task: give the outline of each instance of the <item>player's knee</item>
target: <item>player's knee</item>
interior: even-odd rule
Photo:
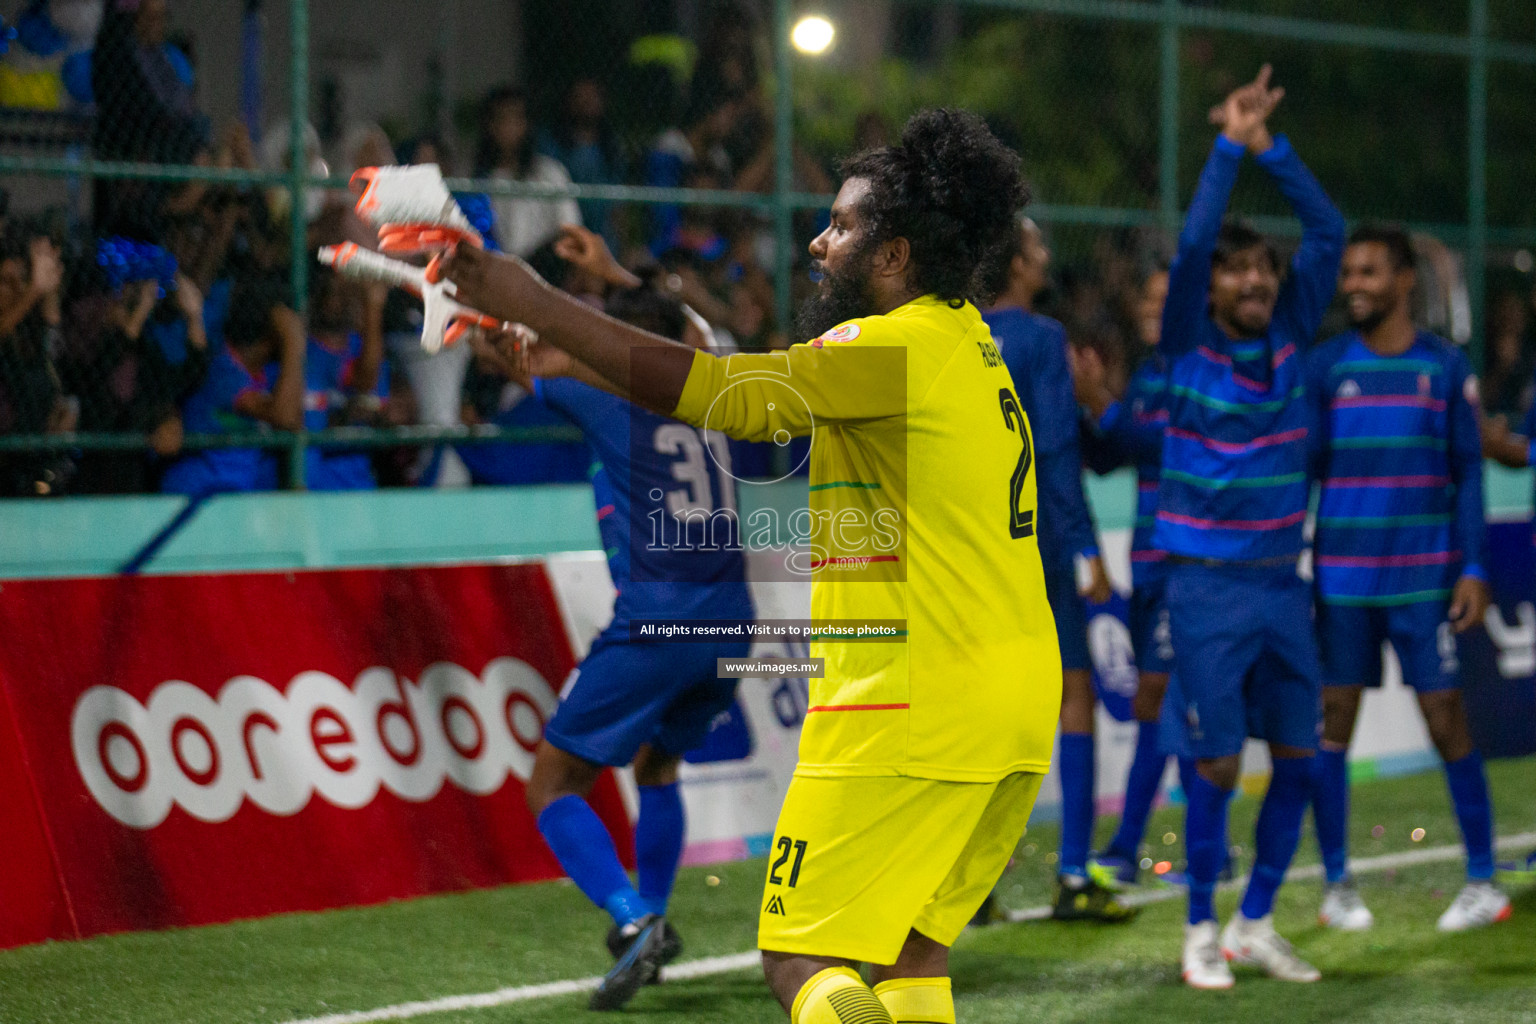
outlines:
[[[1471,737],[1460,692],[1456,690],[1419,694],[1419,702],[1430,737],[1442,759],[1448,762],[1458,761],[1470,754],[1474,746]]]
[[[1094,708],[1095,702],[1091,674],[1088,670],[1070,669],[1063,672],[1063,688],[1060,718],[1063,731],[1071,733],[1093,733]]]
[[[587,762],[544,741],[536,753],[534,767],[525,789],[525,798],[530,811],[536,816],[551,804],[567,795],[587,796],[602,770],[602,766]]]
[[[1326,743],[1337,748],[1347,748],[1352,736],[1362,695],[1362,688],[1354,686],[1326,686],[1323,690],[1323,738]]]
[[[1197,764],[1197,771],[1204,779],[1220,789],[1227,790],[1235,789],[1239,778],[1241,760],[1239,755],[1230,755],[1218,758],[1200,759]]]
[[[1168,674],[1163,673],[1144,673],[1139,676],[1137,691],[1133,699],[1133,713],[1138,722],[1157,722],[1160,716],[1162,704],[1169,680]]]
[[[667,786],[677,782],[679,758],[646,744],[637,755],[633,767],[636,784],[640,786]]]

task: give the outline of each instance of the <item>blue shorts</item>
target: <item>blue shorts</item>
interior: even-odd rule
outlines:
[[[556,713],[545,728],[544,736],[553,746],[592,763],[617,767],[630,764],[641,746],[648,743],[669,754],[680,756],[702,745],[714,719],[731,705],[739,680],[716,678],[716,658],[746,658],[751,644],[745,641],[713,644],[635,642],[600,634],[587,656],[567,680]]]
[[[1063,670],[1092,670],[1093,664],[1088,644],[1086,604],[1078,591],[1075,569],[1069,565],[1066,570],[1047,568],[1044,575],[1047,598],[1055,620]]]
[[[1287,567],[1173,565],[1168,568],[1166,595],[1176,667],[1164,701],[1160,735],[1165,751],[1185,757],[1216,758],[1240,753],[1249,735],[1273,744],[1315,750],[1321,726],[1321,670],[1314,633],[1311,588]]]
[[[1459,665],[1455,638],[1447,618],[1448,606],[1444,601],[1424,602],[1388,607],[1360,607],[1317,602],[1317,627],[1325,685],[1379,687],[1382,683],[1382,642],[1391,642],[1401,665],[1403,681],[1423,694],[1459,687]]]
[[[1170,674],[1174,666],[1174,651],[1171,638],[1171,629],[1165,596],[1166,580],[1161,578],[1154,583],[1135,586],[1129,600],[1128,623],[1132,647],[1139,673]]]

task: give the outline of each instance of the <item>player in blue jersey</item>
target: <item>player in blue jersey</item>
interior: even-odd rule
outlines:
[[[617,592],[613,618],[563,689],[560,706],[544,731],[526,796],[548,845],[583,893],[613,918],[607,945],[618,961],[592,998],[593,1009],[618,1009],[681,951],[681,941],[664,917],[684,844],[686,819],[676,777],[681,756],[702,744],[714,719],[733,703],[737,680],[716,678],[716,658],[745,658],[750,642],[685,643],[638,640],[631,636],[631,621],[658,618],[745,621],[754,617],[738,535],[735,484],[725,437],[644,410],[587,381],[565,376],[519,380],[581,428],[603,467],[594,482],[600,532]],[[632,764],[640,794],[635,836],[638,883],[631,885],[608,833],[585,799],[604,769]],[[607,313],[645,330],[680,341],[688,332],[682,305],[644,285],[609,295]]]
[[[1524,468],[1536,466],[1536,403],[1527,410],[1517,433],[1513,432],[1504,416],[1490,415],[1482,420],[1482,443],[1484,456],[1511,468]],[[1517,874],[1536,875],[1536,850],[1526,857],[1523,865],[1516,864],[1513,869]],[[1536,545],[1536,533],[1532,542]]]
[[[1083,489],[1076,410],[1064,327],[1054,319],[1032,312],[1035,299],[1046,288],[1049,254],[1038,226],[1026,218],[1020,226],[1017,250],[1006,264],[1006,278],[996,283],[997,299],[984,317],[1010,373],[1034,437],[1039,510],[1038,533],[1048,599],[1056,624],[1063,669],[1060,750],[1063,821],[1054,917],[1061,920],[1125,921],[1136,914],[1089,874],[1089,861],[1095,813],[1094,693],[1084,597],[1103,603],[1111,594]],[[1077,555],[1088,560],[1090,585],[1079,591],[1075,562]]]
[[[1084,463],[1101,475],[1128,464],[1135,467],[1137,478],[1137,508],[1130,555],[1132,579],[1128,625],[1139,677],[1132,710],[1138,723],[1137,743],[1125,786],[1125,799],[1119,828],[1107,848],[1095,858],[1094,869],[1106,884],[1134,884],[1139,874],[1139,849],[1168,759],[1161,747],[1159,721],[1174,657],[1165,592],[1165,554],[1152,541],[1165,432],[1168,422],[1166,361],[1157,348],[1168,287],[1168,271],[1158,268],[1144,278],[1135,310],[1136,332],[1144,353],[1131,374],[1122,395],[1117,398],[1108,385],[1108,371],[1101,353],[1089,345],[1076,350],[1073,369],[1077,400],[1086,414],[1083,424]]]
[[[1254,81],[1234,91],[1211,115],[1222,129],[1200,177],[1170,274],[1159,347],[1169,364],[1168,410],[1153,546],[1168,552],[1166,592],[1176,669],[1164,701],[1163,736],[1171,752],[1198,760],[1188,788],[1187,826],[1189,909],[1183,956],[1184,980],[1197,988],[1226,988],[1234,984],[1228,961],[1258,966],[1277,978],[1308,983],[1321,976],[1275,932],[1270,912],[1295,850],[1308,797],[1320,718],[1320,665],[1312,624],[1311,593],[1296,571],[1309,495],[1307,460],[1308,411],[1303,384],[1303,360],[1334,292],[1345,233],[1344,219],[1284,136],[1272,137],[1266,123],[1284,91],[1270,88],[1267,65]],[[1273,772],[1256,828],[1254,867],[1239,912],[1220,933],[1211,899],[1224,857],[1225,819],[1246,737],[1268,741]],[[1245,151],[1273,179],[1303,225],[1303,237],[1282,281],[1279,257],[1261,235],[1222,219]]]
[[[1410,301],[1416,283],[1414,251],[1405,230],[1369,225],[1355,231],[1344,254],[1340,283],[1353,329],[1318,346],[1307,359],[1308,388],[1315,410],[1312,441],[1321,488],[1313,546],[1317,625],[1324,675],[1324,726],[1315,779],[1314,814],[1328,882],[1319,919],[1335,929],[1364,930],[1374,921],[1347,873],[1348,750],[1364,687],[1381,685],[1381,645],[1392,643],[1406,684],[1415,688],[1428,731],[1444,763],[1452,801],[1466,844],[1468,883],[1439,920],[1440,930],[1459,931],[1507,918],[1510,900],[1494,886],[1492,813],[1483,763],[1471,737],[1460,690],[1455,635],[1480,623],[1490,600],[1483,563],[1486,554],[1477,381],[1464,354],[1444,339],[1414,328]]]

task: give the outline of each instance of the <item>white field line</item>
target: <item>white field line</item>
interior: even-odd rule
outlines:
[[[1447,845],[1363,858],[1351,858],[1348,865],[1352,874],[1367,873],[1458,859],[1465,855],[1462,845]],[[1184,887],[1168,886],[1123,895],[1120,900],[1127,905],[1138,906],[1161,902],[1184,896]],[[1052,908],[1047,906],[1002,912],[1003,919],[1012,922],[1050,919]],[[1526,848],[1536,844],[1536,832],[1528,832],[1496,839],[1495,849]],[[1323,865],[1315,864],[1290,869],[1286,876],[1286,882],[1313,880],[1323,877]],[[1225,889],[1247,885],[1245,877],[1220,886]]]
[[[290,1021],[285,1024],[367,1024],[378,1021],[404,1020],[444,1012],[491,1008],[518,1002],[578,994],[595,990],[602,978],[594,977],[504,988],[495,991],[398,1004],[372,1010],[342,1013]],[[1458,859],[1465,854],[1461,845],[1448,845],[1351,860],[1351,872],[1361,874]],[[757,967],[760,961],[756,951],[686,961],[665,968],[665,978],[670,981],[713,976]],[[1125,896],[1125,902],[1138,906],[1182,897],[1183,888],[1170,887]],[[1495,849],[1526,848],[1536,844],[1536,831],[1500,838]],[[1038,907],[1006,913],[1009,921],[1041,920],[1050,917],[1051,907]],[[1308,865],[1288,872],[1287,882],[1321,878],[1322,865]]]

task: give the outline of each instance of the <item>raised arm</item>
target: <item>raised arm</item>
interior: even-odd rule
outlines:
[[[460,302],[504,321],[527,324],[543,342],[567,352],[612,384],[615,392],[646,408],[668,416],[675,410],[694,365],[695,350],[613,319],[544,282],[523,260],[462,245],[441,262],[440,272],[456,286],[455,296]]]
[[[1244,150],[1263,152],[1271,147],[1266,121],[1284,95],[1284,89],[1268,87],[1272,68],[1266,63],[1252,81],[1235,90],[1210,112],[1210,120],[1222,128],[1201,174],[1180,238],[1177,254],[1169,272],[1169,290],[1163,313],[1159,349],[1171,361],[1196,347],[1206,319],[1212,258]]]
[[[1170,267],[1168,295],[1163,311],[1159,348],[1171,362],[1197,346],[1200,329],[1206,320],[1213,252],[1245,147],[1223,135],[1218,137],[1203,169],[1179,240],[1177,254]]]
[[[554,345],[612,384],[615,393],[659,413],[747,440],[769,440],[783,430],[793,437],[808,434],[817,423],[869,420],[906,414],[906,350],[872,341],[868,328],[857,343],[828,345],[804,344],[779,352],[714,356],[624,324],[549,286],[519,259],[462,247],[442,265],[442,273],[456,284],[459,301],[500,319],[525,324],[539,335],[541,343]]]
[[[1273,146],[1255,158],[1274,180],[1303,226],[1302,240],[1291,262],[1289,273],[1276,304],[1276,317],[1288,319],[1297,336],[1309,344],[1319,328],[1337,287],[1338,274],[1346,237],[1346,221],[1316,178],[1300,159],[1284,135],[1275,137]]]

